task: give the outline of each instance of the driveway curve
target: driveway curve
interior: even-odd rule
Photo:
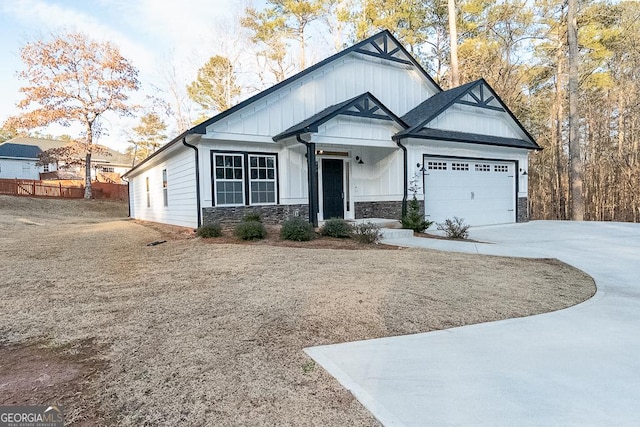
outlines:
[[[398,245],[495,255],[556,258],[583,270],[595,279],[598,291],[590,300],[565,310],[523,318],[474,325],[420,334],[308,348],[306,352],[351,391],[385,426],[636,426],[640,421],[640,224],[589,222],[534,221],[529,223],[472,228],[470,238],[492,244],[455,242],[416,238],[388,241]]]

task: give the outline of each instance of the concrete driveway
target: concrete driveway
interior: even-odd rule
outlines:
[[[585,271],[595,279],[599,291],[591,300],[565,310],[529,317],[462,327],[428,333],[309,348],[306,352],[351,391],[385,426],[439,426],[462,425],[487,426],[636,426],[640,424],[640,224],[581,222],[534,221],[529,223],[473,228],[469,238],[495,244],[475,244],[415,238],[396,240],[394,244],[467,252],[526,257],[554,257]]]

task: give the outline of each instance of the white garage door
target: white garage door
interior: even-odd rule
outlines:
[[[465,223],[473,226],[494,224],[511,223],[516,221],[515,182],[515,163],[496,161],[424,157],[425,173],[425,211],[426,219],[438,223],[455,216],[465,219]]]

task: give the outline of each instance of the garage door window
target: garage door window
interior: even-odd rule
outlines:
[[[447,163],[445,162],[437,162],[429,161],[427,165],[427,168],[430,170],[447,170]]]
[[[475,164],[475,171],[478,172],[490,172],[491,170],[491,165],[487,164]]]
[[[459,171],[468,171],[469,169],[469,164],[467,163],[452,163],[452,170]]]
[[[494,172],[508,172],[508,166],[506,165],[494,165]]]

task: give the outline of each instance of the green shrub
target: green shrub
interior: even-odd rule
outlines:
[[[243,217],[243,222],[249,222],[253,221],[258,222],[262,222],[262,218],[260,213],[254,211],[246,213]]]
[[[379,226],[370,222],[365,222],[355,225],[353,228],[353,238],[360,243],[371,244],[375,244],[379,243],[382,237],[382,234]]]
[[[235,228],[234,231],[235,236],[243,240],[259,240],[265,238],[267,233],[265,227],[261,222],[255,221],[247,221],[239,223]]]
[[[334,237],[339,238],[346,238],[351,237],[352,232],[353,228],[346,220],[338,218],[335,218],[327,220],[320,229],[320,234],[324,236]]]
[[[280,233],[280,237],[284,240],[301,241],[307,241],[312,240],[315,236],[314,228],[309,222],[299,217],[293,218],[283,223]]]
[[[444,223],[437,224],[437,229],[446,232],[447,237],[455,239],[464,239],[468,238],[468,230],[470,226],[464,223],[464,218],[459,218],[454,216],[453,220],[447,218]]]
[[[222,229],[220,224],[216,222],[211,224],[203,225],[197,229],[197,235],[203,238],[209,238],[218,237],[222,236]]]
[[[410,229],[416,232],[422,232],[433,224],[434,222],[425,220],[424,215],[420,211],[420,205],[417,199],[414,194],[413,199],[409,201],[406,215],[401,219],[402,229]]]

